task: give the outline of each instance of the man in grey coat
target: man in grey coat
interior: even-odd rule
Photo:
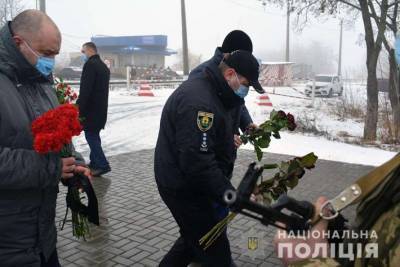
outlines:
[[[58,105],[51,74],[54,66],[54,58],[59,52],[61,41],[61,35],[57,27],[51,19],[45,14],[35,10],[27,10],[18,15],[15,19],[4,26],[0,31],[0,263],[1,267],[16,266],[59,266],[56,245],[55,210],[58,191],[58,186],[60,179],[68,179],[76,173],[91,174],[86,167],[78,166],[77,161],[74,157],[61,159],[58,154],[39,155],[33,149],[33,141],[30,127],[33,120],[42,114]]]

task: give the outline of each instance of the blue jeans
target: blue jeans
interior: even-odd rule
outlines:
[[[109,168],[109,163],[106,158],[103,151],[101,144],[100,133],[100,131],[85,131],[85,137],[90,148],[90,167],[93,169],[105,169]]]

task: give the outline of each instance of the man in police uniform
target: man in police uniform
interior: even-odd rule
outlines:
[[[198,66],[190,72],[188,79],[194,79],[202,76],[205,68],[211,64],[218,66],[225,56],[237,50],[243,50],[253,53],[253,46],[251,38],[244,32],[240,30],[233,30],[226,35],[221,46],[216,48],[213,57]],[[230,111],[232,117],[234,142],[235,144],[234,157],[235,159],[237,150],[242,144],[239,129],[243,132],[250,128],[256,128],[259,126],[255,125],[245,104],[232,109]],[[229,209],[215,202],[215,208],[221,220],[229,214]],[[266,93],[265,92],[262,87],[256,87],[255,90],[260,94]]]
[[[321,244],[327,244],[328,241],[323,236],[327,233],[328,221],[322,219],[313,227],[312,231],[320,232],[312,235],[320,238],[312,238],[307,239],[290,237],[279,231],[275,237],[275,245],[278,251],[278,246],[284,243],[295,245],[300,243],[308,245],[312,250],[308,259],[300,258],[296,257],[295,253],[289,256],[289,253],[283,255],[282,259],[285,265],[300,267],[323,267],[344,266],[349,267],[378,266],[400,266],[400,154],[397,154],[393,159],[372,171],[364,181],[364,184],[374,184],[375,186],[370,189],[371,193],[367,190],[361,191],[362,195],[361,200],[357,208],[356,218],[352,230],[359,238],[353,239],[345,237],[345,241],[339,245],[346,245],[341,256],[337,251],[334,257],[324,257],[321,254]],[[365,244],[377,244],[377,255],[369,256],[365,248]],[[327,200],[321,196],[316,203],[316,211],[319,213],[323,204]],[[367,238],[361,236],[362,232],[369,233]],[[359,243],[363,244],[361,251],[357,251]]]
[[[219,65],[213,64],[207,65],[202,76],[186,81],[169,97],[162,114],[159,135],[155,152],[155,177],[161,197],[170,210],[180,229],[181,236],[161,262],[159,266],[186,266],[194,260],[205,266],[229,267],[233,265],[228,238],[225,232],[208,250],[203,250],[199,245],[199,239],[211,229],[220,219],[215,208],[215,203],[222,203],[222,196],[227,189],[233,189],[230,181],[234,163],[234,145],[231,110],[243,104],[243,99],[247,94],[250,85],[258,89],[262,88],[258,81],[259,65],[256,59],[250,52],[239,50],[228,55]]]
[[[204,70],[208,64],[212,64],[219,65],[225,55],[229,54],[237,50],[244,50],[253,53],[253,45],[250,37],[244,32],[240,30],[234,30],[229,33],[225,37],[221,46],[216,48],[213,57],[207,61],[201,64],[191,71],[189,75],[189,79],[195,78],[203,75]],[[237,149],[242,143],[239,137],[239,129],[243,132],[249,128],[257,128],[257,125],[254,124],[249,112],[245,104],[244,104],[239,107],[231,111],[233,117],[235,145],[236,145]],[[258,88],[254,88],[257,92],[262,94],[266,92],[260,87]]]

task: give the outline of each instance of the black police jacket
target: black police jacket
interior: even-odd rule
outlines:
[[[239,128],[243,133],[247,128],[253,121],[247,108],[245,104],[241,105],[241,106],[231,110],[233,118],[233,125],[234,125],[233,129],[235,134],[239,134]],[[216,49],[213,57],[207,61],[201,64],[191,71],[189,75],[189,79],[200,77],[204,75],[204,69],[211,64],[219,65],[223,58],[223,53],[219,47]]]
[[[154,165],[156,182],[158,186],[184,194],[202,194],[221,202],[224,191],[233,188],[230,182],[235,158],[233,136],[233,125],[230,110],[243,104],[243,100],[234,93],[225,80],[217,66],[214,64],[210,64],[205,68],[204,75],[186,81],[174,91],[165,104],[162,114],[158,139],[155,151],[155,160]]]

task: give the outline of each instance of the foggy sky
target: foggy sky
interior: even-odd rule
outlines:
[[[180,0],[47,0],[47,12],[58,25],[63,35],[62,51],[79,51],[81,44],[95,35],[146,35],[161,34],[168,35],[169,48],[176,49],[181,48],[181,27]],[[212,56],[216,47],[220,45],[228,32],[235,29],[241,29],[248,33],[253,41],[255,55],[263,60],[268,61],[265,57],[271,51],[284,50],[285,44],[286,17],[284,10],[272,7],[263,8],[260,1],[256,0],[186,0],[187,20],[189,49],[194,53],[202,55],[204,60]],[[325,22],[316,21],[300,33],[296,33],[291,30],[291,47],[306,46],[314,41],[318,41],[332,50],[334,56],[333,60],[336,65],[339,45],[339,20],[331,19]],[[362,32],[362,23],[358,20],[354,27],[345,29],[343,45],[343,71],[363,67],[365,64],[365,48],[357,44]],[[35,8],[35,0],[24,0],[26,7]],[[170,65],[177,59],[170,57],[165,64]],[[281,54],[282,62],[285,54]]]

